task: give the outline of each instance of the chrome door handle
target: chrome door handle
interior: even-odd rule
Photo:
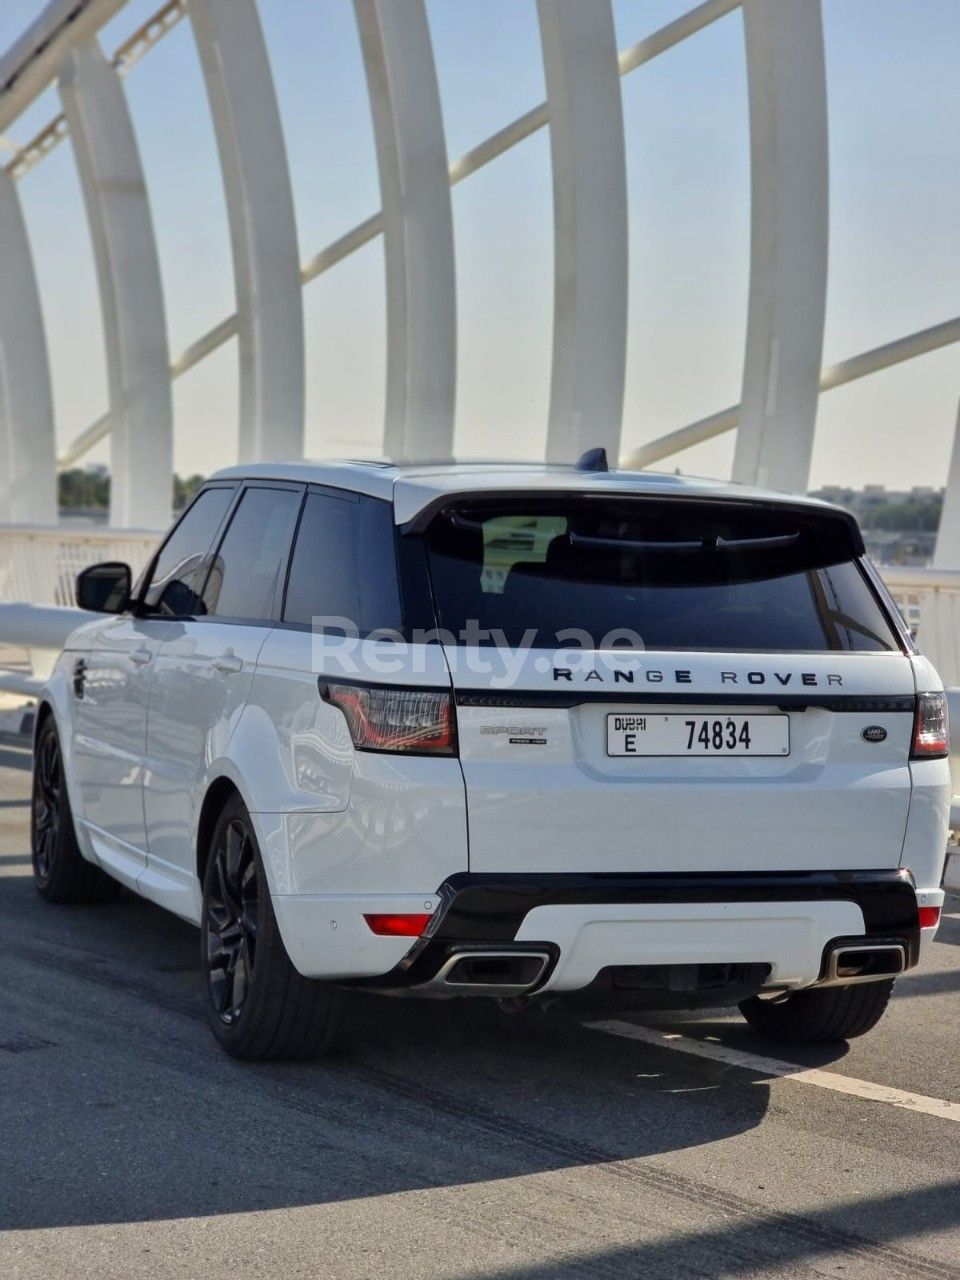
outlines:
[[[242,660],[234,655],[230,654],[225,654],[211,658],[211,666],[220,673],[232,673],[239,672],[242,668]]]
[[[151,661],[153,655],[149,649],[141,648],[131,652],[129,656],[131,661],[138,666],[142,666]]]

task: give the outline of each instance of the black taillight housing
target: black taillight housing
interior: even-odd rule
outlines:
[[[914,731],[911,753],[911,759],[921,759],[942,758],[948,756],[950,747],[947,702],[945,692],[926,692],[917,695]]]
[[[318,687],[324,700],[339,708],[345,716],[355,748],[366,751],[438,755],[457,755],[455,716],[451,691],[425,688],[363,685],[321,680]]]

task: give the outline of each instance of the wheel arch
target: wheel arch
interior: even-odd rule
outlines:
[[[41,732],[49,724],[53,724],[58,737],[64,772],[64,780],[69,801],[75,822],[84,817],[80,792],[74,776],[73,762],[73,711],[67,686],[61,670],[58,665],[47,684],[41,691],[37,699],[31,743],[34,756]],[[78,825],[78,837],[84,857],[95,864],[97,860],[81,829]]]
[[[48,719],[55,718],[55,714],[52,702],[47,698],[43,698],[38,703],[36,709],[33,730],[33,742],[35,746],[41,731]]]
[[[52,717],[61,741],[61,746],[69,766],[71,755],[73,719],[76,700],[69,681],[66,657],[61,655],[52,673],[37,697],[33,730],[33,740],[34,746],[42,728]],[[68,782],[72,772],[68,767]]]
[[[226,802],[235,795],[243,799],[239,788],[231,778],[225,775],[220,775],[211,782],[204,797],[198,821],[196,844],[196,869],[199,883],[202,889],[214,831],[219,816]]]

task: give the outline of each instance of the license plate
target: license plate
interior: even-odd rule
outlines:
[[[789,754],[789,717],[785,714],[728,715],[696,713],[684,714],[641,712],[628,714],[613,713],[606,716],[606,751],[610,757],[637,756],[785,756]]]

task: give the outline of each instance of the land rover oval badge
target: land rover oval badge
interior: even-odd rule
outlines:
[[[861,736],[865,741],[873,743],[883,742],[887,737],[887,730],[881,726],[874,725],[866,728],[862,731]]]

